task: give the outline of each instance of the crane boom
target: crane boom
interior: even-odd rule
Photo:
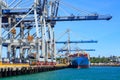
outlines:
[[[57,41],[56,43],[60,44],[73,43],[97,43],[98,41],[91,40],[87,41],[83,40],[85,41],[82,40],[80,41],[68,41],[70,42],[66,41],[58,41],[60,42]]]
[[[77,50],[68,50],[71,51],[95,51],[95,49],[79,49]],[[69,51],[65,49],[61,49],[63,50],[58,50],[58,52]]]
[[[54,17],[47,17],[46,20],[47,22],[54,21],[74,21],[87,20],[109,20],[113,17],[109,15],[89,15],[87,16],[68,16]]]
[[[46,17],[46,21],[49,22],[62,21],[74,21],[87,20],[109,20],[113,17],[109,15],[110,16],[106,15],[102,15],[100,16],[67,16],[53,17]],[[22,21],[27,22],[33,22],[34,21],[33,17],[29,18],[31,17],[27,18],[26,18]],[[18,21],[22,18],[16,18],[17,22]],[[22,12],[20,13],[24,13],[26,12]],[[5,19],[5,17],[2,18]],[[14,14],[14,13],[13,12],[13,14]]]
[[[87,20],[109,20],[113,17],[109,15],[103,15],[95,14],[93,15],[79,16],[73,16],[75,15],[67,16],[51,16],[53,17],[48,16],[46,17],[46,21],[49,22],[55,23],[57,21],[74,21]],[[4,9],[2,10],[2,14],[5,14],[14,15],[12,14],[16,15],[14,14],[18,15],[22,14],[26,14],[30,9],[24,9],[20,8],[22,9]],[[23,20],[24,22],[29,21],[33,22],[34,21],[33,18],[28,18],[30,19]],[[33,14],[33,11],[30,13]],[[38,15],[40,12],[37,12]],[[17,17],[17,19],[18,19],[18,18]],[[20,19],[20,18],[19,17],[19,19]]]

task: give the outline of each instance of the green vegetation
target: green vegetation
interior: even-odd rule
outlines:
[[[120,63],[120,56],[116,56],[104,57],[105,56],[101,57],[99,56],[97,57],[90,57],[90,62],[93,63],[111,63],[109,62],[116,63]],[[60,57],[55,59],[59,62],[64,61],[63,59],[66,59],[67,61],[67,58],[60,58]]]
[[[106,63],[110,62],[110,59],[105,57],[99,58],[101,57],[91,57],[90,60],[91,63]]]
[[[120,56],[113,56],[107,57],[103,57],[97,56],[99,57],[91,57],[90,60],[91,63],[110,63],[108,62],[116,63],[120,63]]]

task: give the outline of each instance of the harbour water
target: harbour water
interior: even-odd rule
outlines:
[[[71,68],[59,70],[47,72],[38,73],[34,74],[27,75],[17,76],[12,77],[2,78],[0,80],[120,80],[120,67],[89,67],[91,68],[83,69],[75,69]]]

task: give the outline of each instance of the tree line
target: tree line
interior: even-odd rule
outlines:
[[[93,63],[103,63],[116,62],[120,62],[120,57],[112,56],[110,57],[90,57],[90,62]]]

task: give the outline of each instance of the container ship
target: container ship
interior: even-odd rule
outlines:
[[[89,68],[90,66],[89,54],[87,53],[75,53],[77,54],[73,54],[69,55],[70,67],[75,68]]]

